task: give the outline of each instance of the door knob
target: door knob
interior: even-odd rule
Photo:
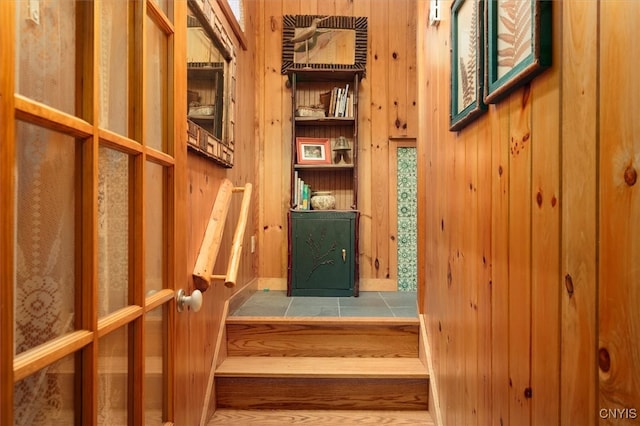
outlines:
[[[184,290],[182,289],[177,291],[176,296],[177,308],[178,312],[182,312],[187,307],[194,312],[198,312],[201,308],[203,301],[202,291],[195,289],[190,296],[187,296]]]

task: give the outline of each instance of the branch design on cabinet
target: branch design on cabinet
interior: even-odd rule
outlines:
[[[310,247],[313,264],[307,277],[307,282],[311,277],[316,269],[324,265],[333,265],[335,260],[326,258],[331,255],[330,254],[336,250],[336,241],[334,240],[330,247],[326,251],[322,252],[323,248],[323,244],[326,234],[326,229],[323,228],[320,234],[320,239],[316,242],[313,237],[313,234],[308,234],[306,241],[306,244]]]

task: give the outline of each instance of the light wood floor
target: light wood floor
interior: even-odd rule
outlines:
[[[386,411],[330,410],[240,410],[218,409],[208,425],[220,425],[265,426],[273,425],[282,426],[286,425],[345,426],[376,425],[435,426],[429,411]]]

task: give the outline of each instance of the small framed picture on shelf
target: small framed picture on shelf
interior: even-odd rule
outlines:
[[[304,165],[315,165],[326,164],[330,165],[332,163],[330,153],[330,141],[328,138],[296,137],[297,153],[297,164]]]

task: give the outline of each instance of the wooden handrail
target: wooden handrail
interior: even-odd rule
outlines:
[[[212,275],[212,278],[217,279],[224,279],[226,287],[230,288],[236,285],[237,274],[239,266],[242,250],[242,244],[244,237],[248,215],[250,202],[252,191],[252,183],[248,183],[243,187],[237,187],[233,189],[233,192],[243,192],[243,197],[238,221],[233,239],[230,257],[227,269],[226,275],[222,276],[218,275]]]
[[[231,287],[235,286],[244,236],[247,220],[252,189],[252,184],[248,183],[243,187],[234,187],[230,180],[225,179],[222,183],[217,195],[193,272],[194,286],[204,293],[211,285],[211,279],[223,279],[226,287]],[[226,275],[214,275],[213,271],[221,244],[223,232],[231,200],[231,194],[243,191],[243,197],[238,221],[233,239]]]
[[[212,273],[214,268],[221,242],[233,190],[233,185],[230,180],[225,179],[220,186],[210,217],[196,262],[193,273],[194,284],[197,289],[203,292],[207,290],[211,284]]]

